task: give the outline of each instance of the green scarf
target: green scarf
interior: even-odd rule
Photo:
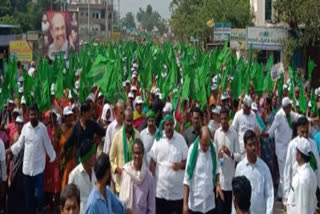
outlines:
[[[81,156],[78,158],[79,162],[83,163],[90,159],[92,155],[96,152],[96,144],[92,144],[92,147],[91,148],[85,155]]]
[[[313,153],[311,151],[310,158],[310,165],[314,172],[315,171],[317,170],[317,162]]]
[[[129,150],[127,147],[127,139],[126,135],[125,126],[123,126],[123,146],[124,158],[124,162],[127,163],[132,160],[132,148],[133,142],[135,138],[135,133],[134,129],[132,129],[132,133],[130,142],[129,146]]]
[[[199,137],[197,137],[193,144],[193,148],[191,152],[187,168],[187,171],[189,180],[191,180],[193,175],[194,170],[196,165],[198,155]],[[213,183],[215,186],[216,178],[216,172],[217,168],[216,157],[216,152],[212,141],[210,141],[210,146],[212,162],[213,169],[212,174],[213,172]]]
[[[287,121],[289,125],[289,126],[292,130],[293,127],[291,118],[290,114],[288,115],[286,114]]]
[[[163,127],[164,123],[168,120],[174,120],[173,116],[171,114],[167,114],[161,121],[159,127],[156,132],[155,138],[158,142],[162,137],[163,133]]]

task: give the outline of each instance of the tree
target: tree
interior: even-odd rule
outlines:
[[[122,26],[126,26],[128,28],[136,28],[135,18],[134,17],[132,12],[128,12],[125,17],[121,19]]]
[[[278,19],[283,22],[287,23],[294,32],[298,38],[298,42],[300,46],[305,47],[316,46],[320,46],[320,0],[306,0],[302,3],[298,0],[277,0],[275,3],[275,8],[278,13]]]
[[[205,39],[212,33],[212,29],[207,26],[206,24],[208,20],[212,19],[216,22],[230,22],[233,27],[243,28],[249,25],[252,25],[252,20],[253,16],[250,10],[250,2],[246,0],[236,0],[238,1],[230,0],[173,0],[170,6],[172,14],[170,22],[172,29],[176,36],[180,39],[186,39],[192,36],[196,36]]]
[[[139,10],[136,17],[138,22],[142,25],[143,28],[149,32],[152,32],[155,28],[155,27],[160,31],[158,32],[162,34],[165,33],[167,30],[167,28],[165,20],[163,19],[157,11],[153,11],[152,6],[148,4],[146,10],[139,8]]]

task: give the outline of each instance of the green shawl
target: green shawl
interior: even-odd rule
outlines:
[[[199,137],[197,137],[193,144],[193,146],[189,159],[187,167],[188,179],[191,180],[193,175],[194,170],[196,165],[198,155]],[[212,174],[213,172],[213,183],[215,186],[216,178],[216,172],[217,168],[216,157],[216,153],[215,148],[212,141],[210,141],[210,146],[212,162],[213,169]]]
[[[133,142],[135,138],[135,131],[136,130],[132,129],[131,139],[129,145],[129,150],[127,147],[127,139],[126,135],[125,126],[123,126],[123,148],[124,162],[127,163],[132,160],[132,148]]]

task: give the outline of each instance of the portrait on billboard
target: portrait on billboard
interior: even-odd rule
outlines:
[[[77,15],[79,15],[75,12],[53,11],[48,11],[43,13],[42,18],[43,47],[43,55],[49,59],[54,60],[56,56],[58,56],[62,53],[65,59],[67,59],[70,53],[78,51],[79,45],[79,39]]]

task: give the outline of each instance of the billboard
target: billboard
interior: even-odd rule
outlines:
[[[32,60],[32,47],[27,41],[23,40],[18,40],[14,41],[10,41],[9,44],[9,49],[10,55],[11,57],[15,57],[18,61],[25,62],[31,62]]]
[[[42,49],[44,57],[48,57],[52,60],[54,60],[56,55],[59,56],[61,52],[66,60],[71,52],[75,52],[79,50],[79,35],[78,12],[53,11],[49,11],[43,12],[42,17],[42,22],[41,22],[43,38],[42,41],[43,48]]]
[[[269,50],[282,50],[282,41],[288,38],[288,30],[285,28],[277,28],[257,27],[248,27],[247,30],[247,48],[248,50],[252,44],[252,49]]]
[[[215,23],[214,30],[214,41],[225,41],[230,39],[231,33],[231,23]]]

